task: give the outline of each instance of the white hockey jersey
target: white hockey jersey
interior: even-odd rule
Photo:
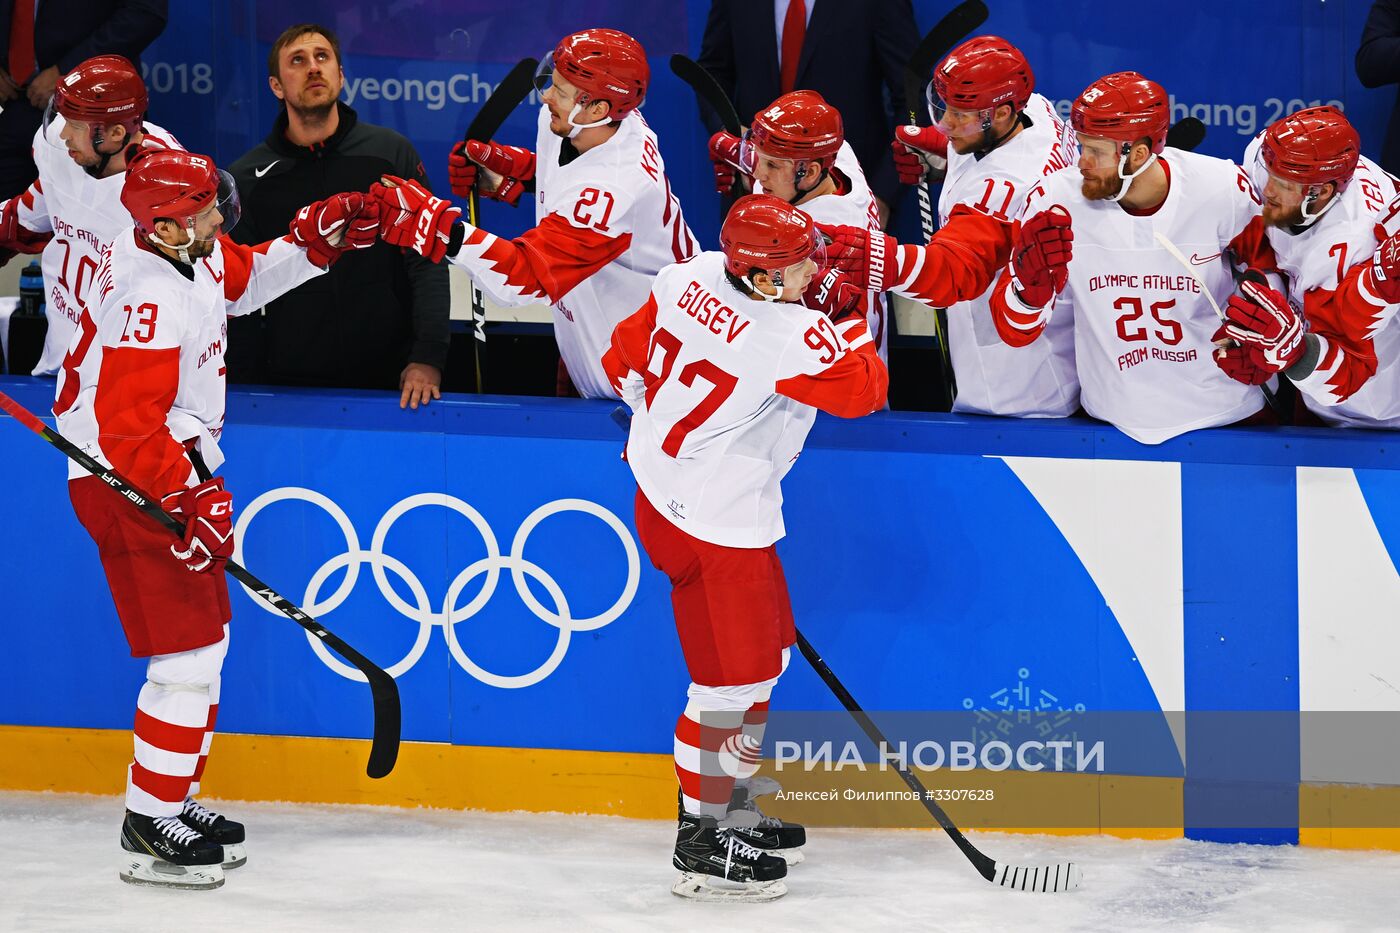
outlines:
[[[221,237],[211,255],[186,267],[139,243],[133,227],[119,232],[95,273],[95,283],[59,375],[54,409],[59,431],[90,455],[119,472],[145,492],[158,497],[197,482],[184,446],[192,441],[211,471],[224,461],[218,445],[225,414],[227,316],[250,313],[324,270],[307,260],[305,251],[284,237],[248,248]],[[70,464],[69,479],[87,475],[77,464]]]
[[[541,106],[538,124],[535,183],[537,226],[512,242],[470,227],[453,262],[467,270],[483,290],[504,307],[544,300],[552,303],[556,342],[575,387],[584,398],[616,397],[600,364],[615,326],[644,304],[657,271],[694,254],[698,247],[670,185],[655,135],[637,110],[627,115],[612,138],[560,165],[564,140],[549,131],[549,108]]]
[[[803,202],[798,206],[817,223],[851,226],[867,229],[873,234],[882,233],[876,203],[857,158],[848,143],[843,142],[836,156],[835,166],[849,183],[849,190],[839,195],[823,195]],[[883,292],[872,290],[867,293],[867,326],[881,360],[888,360],[888,344],[887,307]],[[753,188],[755,193],[764,193],[763,186],[754,179]]]
[[[92,177],[71,158],[60,137],[66,122],[57,115],[45,135],[43,126],[35,133],[32,152],[39,176],[19,197],[18,223],[34,233],[49,233],[53,236],[41,254],[47,327],[43,351],[32,375],[55,375],[86,306],[89,288],[103,252],[119,231],[131,226],[132,217],[119,200],[125,176],[122,172],[100,179]],[[154,124],[145,123],[145,136],[167,148],[183,148],[170,134]]]
[[[1389,205],[1400,191],[1400,182],[1363,155],[1350,184],[1318,220],[1298,233],[1274,227],[1265,228],[1279,270],[1286,273],[1289,302],[1303,311],[1310,330],[1324,342],[1317,367],[1307,378],[1295,381],[1308,408],[1331,424],[1376,427],[1400,427],[1400,327],[1391,320],[1396,309],[1356,290],[1351,269],[1368,264],[1381,238],[1400,228]],[[1268,182],[1267,172],[1259,156],[1262,134],[1246,149],[1245,162],[1258,192]],[[1363,365],[1356,353],[1367,357]]]
[[[1076,367],[1084,410],[1142,443],[1155,444],[1195,429],[1234,423],[1258,412],[1265,403],[1260,389],[1231,380],[1214,364],[1212,336],[1221,322],[1190,271],[1194,271],[1222,308],[1235,288],[1223,254],[1261,211],[1246,173],[1230,161],[1167,148],[1160,157],[1170,179],[1166,200],[1149,214],[1136,216],[1112,201],[1087,201],[1080,192],[1081,173],[1063,170],[1048,177],[1030,191],[1022,216],[1031,217],[1058,204],[1071,214],[1074,244],[1064,296],[1073,304]],[[1027,330],[1009,322],[1008,312],[1026,313],[1004,272],[991,298],[1002,338],[1019,346],[1038,338],[1044,323]],[[1192,269],[1185,268],[1158,241],[1160,235],[1175,245]]]
[[[797,304],[761,302],[741,293],[726,280],[723,253],[706,251],[691,261],[665,267],[657,276],[647,302],[615,330],[604,364],[615,387],[634,373],[641,375],[645,391],[635,402],[626,455],[642,492],[661,515],[694,538],[729,547],[764,548],[783,536],[781,481],[798,457],[818,408],[843,417],[859,417],[884,405],[888,378],[861,317],[834,324],[819,312]]]
[[[1024,417],[1064,417],[1079,407],[1079,383],[1075,368],[1072,306],[1058,307],[1044,333],[1036,342],[1024,347],[1010,347],[999,337],[992,315],[989,292],[949,307],[947,331],[957,391],[952,410],[956,412]],[[1040,94],[1032,94],[1024,111],[1031,124],[982,158],[948,149],[946,175],[938,200],[939,225],[947,225],[952,208],[962,204],[1006,222],[1020,219],[1027,192],[1040,178],[1076,164],[1079,146],[1072,130],[1056,113],[1051,103]]]

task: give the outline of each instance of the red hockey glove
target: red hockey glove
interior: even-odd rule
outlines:
[[[449,178],[452,192],[461,197],[467,197],[474,185],[482,196],[516,206],[524,189],[524,183],[535,177],[535,154],[523,148],[473,140],[456,143],[449,157]]]
[[[896,138],[891,144],[895,164],[901,182],[908,185],[918,185],[926,179],[934,182],[941,181],[946,173],[947,163],[947,138],[937,126],[923,127],[904,125],[896,128]]]
[[[1212,356],[1217,366],[1229,377],[1239,382],[1249,385],[1262,385],[1270,379],[1273,373],[1263,359],[1261,350],[1257,346],[1233,344],[1226,330],[1226,325],[1222,324],[1211,338],[1217,347]]]
[[[827,265],[841,270],[858,290],[884,291],[887,273],[894,260],[894,251],[898,246],[894,238],[882,233],[873,235],[866,229],[860,227],[817,223],[818,230],[827,238]]]
[[[1259,360],[1272,373],[1288,369],[1305,350],[1303,321],[1283,294],[1270,287],[1246,280],[1239,285],[1241,294],[1232,296],[1224,309],[1226,321],[1223,329],[1226,336],[1242,345],[1255,347],[1260,351]]]
[[[801,303],[809,308],[820,311],[836,323],[853,316],[864,316],[867,309],[867,293],[852,282],[850,277],[836,267],[819,270],[803,294]]]
[[[232,497],[224,488],[222,478],[214,478],[193,487],[170,493],[162,498],[162,506],[167,512],[186,522],[183,542],[171,545],[172,554],[185,563],[190,570],[197,572],[221,569],[234,550]]]
[[[445,256],[453,224],[460,218],[461,211],[445,200],[434,196],[418,182],[387,175],[371,186],[370,194],[381,202],[380,214],[381,236],[389,244],[410,248],[431,261],[438,262]]]
[[[1067,264],[1071,260],[1073,235],[1070,216],[1064,209],[1057,205],[1039,213],[1021,224],[1013,250],[1010,264],[1014,288],[1021,301],[1031,308],[1046,307],[1064,287],[1068,276]]]
[[[1369,280],[1365,283],[1373,294],[1388,304],[1400,304],[1400,232],[1389,236],[1378,245],[1366,274]]]
[[[709,140],[709,153],[714,173],[716,191],[721,194],[729,194],[737,179],[737,172],[742,171],[739,156],[741,139],[727,132],[721,131],[714,134]]]
[[[360,201],[360,206],[347,225],[341,247],[342,251],[372,247],[379,240],[381,208],[380,202],[371,196],[355,191],[351,196]]]
[[[347,248],[362,248],[373,242],[348,244],[346,240],[350,226],[366,209],[367,196],[360,192],[347,192],[304,206],[293,218],[289,226],[289,233],[294,243],[306,250],[308,259],[321,268],[329,268]],[[374,207],[365,219],[373,218],[377,230],[378,207]],[[358,240],[363,240],[364,230],[355,233]]]
[[[33,254],[40,253],[52,237],[52,233],[39,233],[28,229],[19,222],[19,195],[0,205],[0,247],[6,254],[1,266],[16,253]]]

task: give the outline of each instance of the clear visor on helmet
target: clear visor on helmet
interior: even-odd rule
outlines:
[[[778,269],[765,270],[774,284],[780,289],[802,282],[805,275],[809,278],[828,265],[828,257],[825,238],[814,225],[810,227],[811,241],[814,245],[808,256]]]
[[[932,81],[925,86],[926,107],[933,125],[948,127],[974,121],[982,125],[990,125],[994,112],[993,110],[968,110],[952,107],[938,94]]]
[[[790,179],[795,178],[799,160],[776,156],[764,152],[754,138],[751,130],[746,130],[741,140],[738,154],[739,166],[745,174],[753,176],[761,160],[777,164],[788,168]]]
[[[552,49],[548,54],[541,58],[537,67],[533,81],[536,92],[543,93],[553,85],[554,77],[554,53]]]
[[[237,223],[241,215],[241,207],[236,185],[232,177],[225,171],[216,169],[218,184],[216,202],[193,216],[181,219],[182,226],[193,229],[194,240],[208,241],[229,233]],[[215,210],[221,218],[217,224],[212,223]]]
[[[1250,178],[1256,193],[1262,197],[1266,187],[1272,187],[1272,191],[1287,198],[1301,198],[1307,194],[1311,186],[1279,175],[1270,170],[1265,160],[1262,144],[1256,152],[1254,162],[1250,172]]]

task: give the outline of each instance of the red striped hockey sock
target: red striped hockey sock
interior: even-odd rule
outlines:
[[[134,760],[130,767],[126,799],[128,809],[153,817],[177,816],[181,811],[205,747],[206,730],[211,722],[209,694],[206,690],[147,682],[140,692],[134,727]]]
[[[742,745],[742,732],[745,710],[703,710],[692,699],[678,720],[674,740],[675,767],[681,788],[683,809],[689,813],[723,819],[727,816]]]
[[[736,764],[736,779],[743,780],[750,778],[756,773],[761,762],[762,741],[768,719],[770,700],[765,700],[752,705],[744,716],[742,730],[742,747],[745,753],[740,755]]]
[[[209,709],[208,717],[198,761],[196,765],[188,795],[193,797],[198,795],[202,777],[208,758],[216,723],[220,688],[220,679],[216,679],[211,685],[210,692],[211,703]]]

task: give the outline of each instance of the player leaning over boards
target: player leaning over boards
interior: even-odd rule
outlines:
[[[646,94],[650,71],[642,47],[633,37],[611,29],[590,29],[565,37],[541,63],[536,84],[542,92],[535,151],[489,143],[458,143],[448,161],[453,192],[465,197],[474,184],[487,197],[513,204],[533,186],[538,226],[511,241],[457,221],[461,212],[412,183],[390,178],[397,187],[388,200],[406,216],[416,216],[423,206],[432,205],[428,248],[418,249],[419,236],[413,228],[385,227],[386,241],[414,248],[436,262],[444,256],[467,271],[492,300],[507,307],[547,300],[552,306],[556,342],[574,389],[584,398],[614,398],[600,362],[615,324],[642,304],[658,269],[691,256],[698,248],[670,186],[655,136],[638,109]]]
[[[1400,428],[1400,326],[1392,322],[1400,296],[1400,197],[1400,183],[1360,153],[1360,137],[1341,112],[1328,106],[1303,110],[1277,121],[1250,143],[1244,163],[1264,201],[1262,217],[1252,222],[1265,230],[1281,272],[1286,273],[1286,295],[1262,284],[1245,284],[1227,306],[1228,333],[1239,345],[1216,353],[1219,366],[1236,380],[1257,384],[1280,372],[1295,383],[1306,406],[1329,424]]]
[[[802,89],[781,96],[755,115],[743,140],[724,131],[716,132],[708,144],[718,193],[725,195],[732,189],[736,171],[751,176],[755,193],[769,193],[799,207],[817,223],[851,225],[879,234],[881,227],[875,199],[852,148],[845,142],[841,114],[816,92]],[[882,292],[870,291],[867,296],[867,325],[881,359],[888,361],[885,299]]]
[[[221,566],[232,551],[232,498],[209,472],[220,467],[225,398],[224,358],[227,316],[249,313],[328,267],[345,249],[371,246],[377,237],[377,203],[361,194],[341,194],[302,208],[287,237],[246,248],[221,235],[237,221],[238,203],[233,181],[205,156],[170,150],[145,150],[129,163],[120,197],[135,225],[118,232],[97,271],[87,308],[60,372],[54,409],[60,433],[186,522],[185,540],[177,542],[97,477],[72,464],[68,489],[76,514],[95,542],[132,655],[149,658],[145,684],[139,692],[121,838],[123,881],[204,890],[223,884],[223,869],[244,863],[244,827],[204,808],[195,799],[210,747],[220,697],[220,673],[228,642],[229,600]]]
[[[1261,208],[1246,174],[1232,162],[1164,147],[1170,112],[1167,94],[1160,85],[1134,72],[1120,72],[1094,81],[1074,102],[1070,118],[1081,148],[1078,169],[1054,173],[1030,189],[1020,232],[1074,240],[1066,275],[1047,275],[1019,254],[992,290],[992,310],[998,331],[1010,346],[1026,346],[1041,337],[1054,316],[1073,308],[1076,365],[1084,410],[1143,443],[1156,444],[1195,429],[1238,423],[1259,414],[1265,403],[1263,393],[1226,376],[1213,361],[1220,321],[1210,299],[1223,308],[1234,289],[1230,256],[1260,268],[1272,269],[1272,254],[1254,220]]]
[[[7,251],[27,253],[41,252],[47,327],[42,354],[32,374],[56,374],[88,300],[89,287],[102,254],[118,232],[130,227],[131,217],[120,201],[128,153],[134,147],[182,148],[169,133],[145,120],[149,94],[136,68],[122,56],[102,55],[85,60],[60,80],[32,144],[38,177],[26,191],[0,205],[0,266],[11,257]]]
[[[943,178],[938,203],[939,225],[948,225],[953,208],[963,206],[1006,222],[1008,245],[1011,234],[1010,222],[1019,219],[1026,194],[1041,178],[1075,163],[1079,148],[1072,132],[1045,97],[1034,92],[1034,75],[1021,50],[998,36],[977,36],[959,45],[936,66],[926,92],[933,127],[901,126],[892,147],[901,182],[920,185],[926,175]],[[1079,385],[1074,356],[1073,316],[1068,307],[1052,319],[1042,337],[1029,346],[1011,347],[1001,340],[994,323],[988,291],[948,308],[948,337],[957,390],[952,411],[1020,417],[1064,417],[1079,408]],[[923,302],[918,290],[895,287],[894,291]]]
[[[661,269],[643,306],[616,328],[602,363],[616,390],[634,411],[625,455],[637,479],[636,527],[653,565],[670,577],[676,625],[692,682],[673,738],[682,809],[672,863],[683,872],[673,893],[701,899],[772,899],[785,893],[786,862],[772,852],[804,844],[804,828],[762,815],[751,800],[773,782],[755,779],[771,692],[787,663],[796,634],[784,576],[774,545],[784,535],[780,482],[798,456],[818,409],[843,417],[859,417],[885,405],[888,376],[866,328],[861,292],[827,269],[821,236],[805,213],[772,195],[754,194],[736,201],[721,228],[722,249]]]

